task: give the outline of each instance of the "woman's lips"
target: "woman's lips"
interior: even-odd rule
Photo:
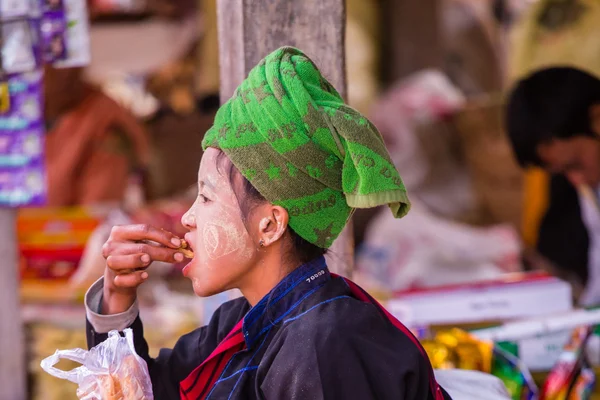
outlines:
[[[193,263],[193,259],[191,259],[182,269],[182,274],[186,277],[188,277],[188,274],[191,267]]]
[[[182,269],[182,272],[183,276],[188,277],[188,272],[190,268],[192,261],[189,262],[189,263],[185,265]]]
[[[195,246],[193,242],[193,236],[190,231],[184,235],[184,239],[187,244],[187,248],[193,252]]]
[[[194,249],[192,243],[192,236],[190,232],[188,232],[188,233],[184,235],[184,239],[187,244],[187,250],[191,253],[191,257],[188,257],[192,259],[184,266],[182,270],[182,274],[187,277],[190,267],[193,261],[194,253],[193,254]]]

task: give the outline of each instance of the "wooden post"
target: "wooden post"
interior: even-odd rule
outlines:
[[[399,79],[424,68],[438,68],[442,66],[443,60],[443,48],[440,35],[441,0],[382,0],[382,24],[387,31],[384,33],[382,67],[387,82],[392,83]]]
[[[302,49],[317,65],[328,80],[332,83],[342,96],[346,97],[345,43],[345,0],[218,0],[217,7],[219,39],[220,74],[220,93],[222,101],[228,100],[253,66],[272,51],[284,45],[290,45]],[[329,266],[333,271],[346,276],[351,276],[353,260],[353,250],[352,231],[349,225],[333,246]]]
[[[21,317],[21,311],[19,293],[19,273],[17,253],[16,226],[16,210],[0,207],[0,254],[2,258],[0,266],[0,400],[24,400],[26,396],[26,369],[24,343],[24,332]]]

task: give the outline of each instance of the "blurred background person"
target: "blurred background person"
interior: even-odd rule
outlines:
[[[150,147],[149,137],[143,125],[127,110],[118,104],[97,87],[85,81],[82,68],[59,69],[48,66],[45,70],[45,114],[47,127],[46,148],[48,175],[48,206],[70,206],[122,201],[129,181],[130,174],[134,172],[143,173],[148,166]]]

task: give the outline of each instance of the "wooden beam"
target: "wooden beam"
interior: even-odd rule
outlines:
[[[0,325],[0,400],[26,400],[26,368],[24,342],[24,331],[21,319],[21,311],[19,293],[19,267],[17,253],[16,218],[16,211],[12,209],[0,208],[0,253],[2,260],[0,267],[0,316],[1,320]]]
[[[425,68],[440,68],[443,64],[443,48],[440,34],[441,8],[442,0],[382,0],[382,26],[386,28],[383,36],[382,66],[386,82],[392,83],[410,74]]]
[[[344,0],[304,0],[300,1],[280,0],[218,0],[217,7],[220,65],[220,94],[222,100],[227,100],[232,96],[236,88],[247,75],[251,68],[269,53],[284,45],[290,45],[302,49],[317,65],[325,76],[345,98],[347,94],[344,44],[346,11]],[[353,251],[352,230],[349,226],[332,247],[333,256],[329,261],[330,268],[341,275],[350,276],[352,271]]]

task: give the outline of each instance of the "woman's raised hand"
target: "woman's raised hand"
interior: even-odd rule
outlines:
[[[149,273],[145,271],[153,261],[159,261],[171,263],[183,261],[184,257],[178,250],[182,244],[181,239],[169,232],[147,225],[128,225],[114,227],[109,238],[102,248],[103,256],[106,260],[105,278],[104,283],[103,314],[114,314],[126,311],[135,301],[137,294],[137,287],[147,279]]]

